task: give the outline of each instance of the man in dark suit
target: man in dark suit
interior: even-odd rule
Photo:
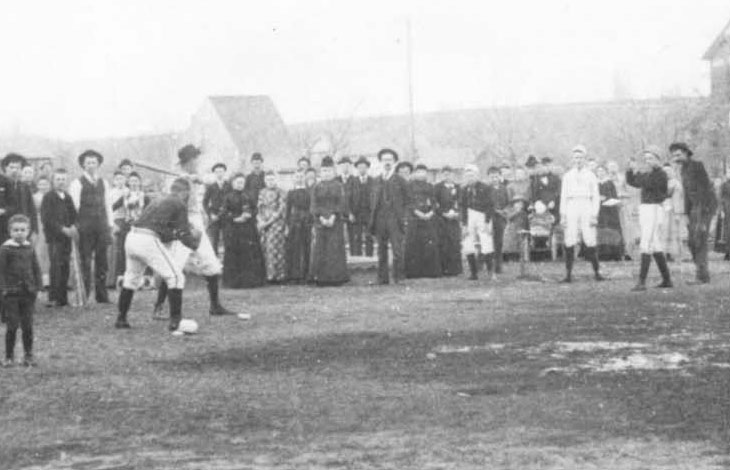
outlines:
[[[706,284],[710,282],[710,276],[708,268],[708,242],[709,226],[718,204],[713,185],[702,163],[692,158],[693,153],[685,143],[675,141],[669,148],[673,161],[681,164],[681,176],[685,199],[685,212],[688,216],[689,247],[696,267],[696,280],[689,284]]]
[[[358,159],[355,165],[357,170],[357,174],[353,179],[352,190],[350,196],[350,209],[354,216],[354,222],[351,228],[352,232],[351,251],[352,256],[363,256],[363,240],[365,244],[365,256],[372,257],[374,252],[374,248],[373,237],[368,229],[371,208],[370,203],[370,198],[374,182],[372,177],[368,175],[369,170],[371,165],[368,159],[363,156]]]
[[[244,191],[248,193],[257,205],[259,193],[265,186],[263,165],[264,163],[262,155],[258,152],[251,155],[251,164],[252,170],[246,177]]]
[[[549,211],[555,218],[555,223],[559,223],[559,207],[561,188],[561,182],[560,177],[552,173],[550,169],[550,165],[552,161],[548,156],[535,166],[535,173],[531,178],[530,199],[530,203],[533,204],[539,201],[543,202]]]
[[[53,189],[44,195],[41,206],[41,218],[48,248],[50,260],[50,288],[48,294],[49,305],[64,306],[68,304],[67,291],[70,267],[70,260],[72,249],[72,238],[75,234],[76,210],[70,195],[66,192],[67,184],[67,173],[65,169],[57,169],[53,175]]]
[[[38,234],[37,212],[33,201],[31,188],[28,183],[21,181],[21,173],[23,166],[27,165],[27,160],[20,154],[10,153],[3,159],[2,164],[5,174],[10,180],[10,196],[6,196],[9,203],[7,207],[7,213],[4,214],[7,220],[14,215],[18,214],[22,214],[26,216],[31,220],[30,224],[31,234]]]
[[[215,181],[206,187],[203,199],[203,209],[207,215],[208,221],[207,232],[212,244],[215,254],[218,255],[219,242],[222,235],[222,228],[221,215],[224,199],[230,188],[228,183],[225,179],[227,168],[225,164],[221,163],[216,163],[212,168],[212,172],[215,176]]]
[[[383,174],[375,179],[371,196],[371,207],[370,230],[378,239],[378,279],[380,284],[389,284],[388,249],[389,242],[393,255],[393,278],[396,283],[403,279],[405,274],[404,245],[404,239],[406,208],[408,203],[408,188],[407,183],[403,178],[396,174],[394,165],[398,160],[398,155],[393,149],[383,149],[377,154],[383,168]]]

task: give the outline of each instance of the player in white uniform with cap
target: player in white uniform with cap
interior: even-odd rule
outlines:
[[[210,302],[209,314],[216,316],[234,314],[229,310],[223,307],[219,300],[219,287],[222,265],[215,253],[206,232],[201,201],[201,193],[203,189],[203,183],[201,178],[198,174],[198,166],[200,150],[192,145],[187,145],[178,150],[179,165],[184,177],[191,183],[192,188],[188,203],[188,219],[191,226],[202,233],[198,249],[193,250],[179,242],[174,242],[171,250],[175,263],[188,273],[205,277],[207,284]],[[161,282],[154,310],[154,316],[159,317],[166,297],[167,286]],[[248,315],[240,313],[239,317],[247,319]]]
[[[587,150],[583,145],[577,145],[572,152],[572,158],[573,166],[563,177],[561,190],[560,219],[564,229],[564,237],[566,268],[566,276],[561,282],[567,283],[572,282],[572,271],[575,253],[575,246],[582,240],[586,247],[585,258],[592,263],[595,278],[598,282],[604,279],[599,272],[599,265],[596,247],[597,242],[596,231],[597,222],[600,205],[599,184],[596,176],[586,165]]]

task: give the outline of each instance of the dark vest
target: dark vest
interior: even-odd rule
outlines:
[[[102,179],[98,178],[95,186],[85,177],[81,177],[80,180],[82,189],[81,190],[78,218],[80,228],[102,228],[107,226],[108,224],[105,200],[105,187]]]

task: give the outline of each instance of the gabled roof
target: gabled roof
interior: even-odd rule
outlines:
[[[208,98],[228,131],[232,140],[243,156],[257,151],[266,154],[278,154],[290,152],[288,131],[271,98],[263,95],[239,95],[237,96],[212,96]]]
[[[708,49],[703,56],[703,60],[710,61],[714,59],[716,55],[722,47],[730,41],[730,21],[724,27]]]

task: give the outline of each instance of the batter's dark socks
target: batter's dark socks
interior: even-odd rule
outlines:
[[[155,306],[156,305],[163,305],[167,297],[168,289],[168,287],[165,281],[161,281],[160,285],[159,285],[157,298]]]
[[[218,276],[210,276],[206,277],[211,307],[215,307],[219,306],[219,280]]]
[[[179,325],[180,321],[182,317],[182,289],[169,289],[168,295],[170,312],[170,324],[169,329],[173,331],[176,330]]]
[[[569,279],[571,278],[574,261],[574,247],[566,247],[565,252],[565,261],[567,277]]]
[[[639,284],[644,285],[646,281],[650,267],[651,259],[651,255],[641,253],[641,260],[639,278]]]
[[[655,261],[660,272],[663,280],[662,285],[666,286],[671,285],[671,277],[670,273],[664,253],[661,252],[657,252],[653,254]]]
[[[6,359],[11,360],[13,359],[16,339],[16,334],[17,330],[12,329],[8,328],[6,331],[5,340],[6,341],[5,346],[6,346],[5,351],[5,355]]]
[[[594,273],[597,275],[599,274],[599,264],[597,250],[595,247],[587,247],[586,250],[586,256],[591,262]]]
[[[470,278],[468,279],[474,280],[478,279],[477,270],[477,264],[476,257],[474,254],[471,254],[467,255],[467,260],[470,271]]]
[[[33,340],[33,332],[32,328],[24,328],[22,331],[22,339],[24,350],[25,357],[32,356]]]
[[[493,254],[488,254],[484,255],[487,272],[490,274],[492,274],[494,270],[494,261]]]

